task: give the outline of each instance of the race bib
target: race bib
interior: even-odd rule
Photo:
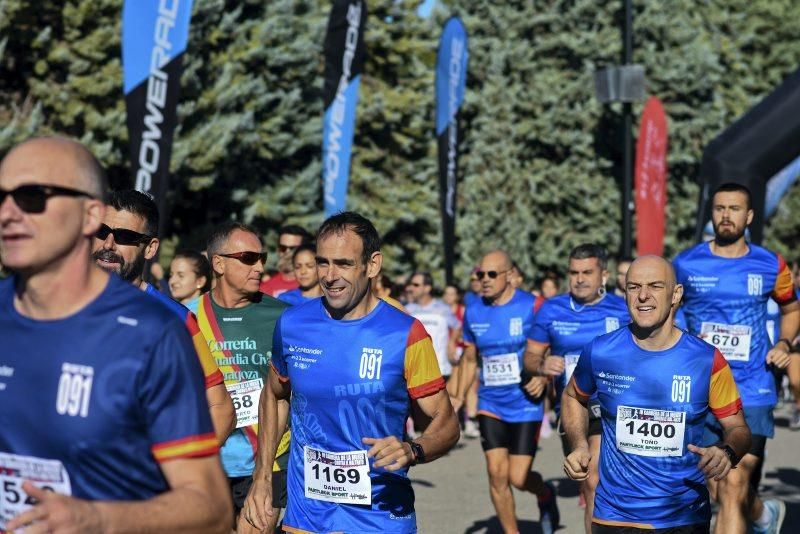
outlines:
[[[655,409],[630,407],[619,405],[617,409],[616,428],[616,447],[620,451],[641,456],[657,457],[682,456],[684,439],[686,414],[683,412]]]
[[[371,505],[371,481],[369,475],[369,464],[366,450],[337,453],[324,451],[304,446],[304,478],[305,498],[347,504]]]
[[[241,428],[254,425],[258,423],[258,409],[260,396],[263,386],[263,379],[256,379],[228,385],[226,387],[231,397],[237,418],[237,423],[236,428]]]
[[[48,489],[64,495],[71,495],[71,487],[68,474],[61,461],[4,453],[0,453],[0,530],[4,531],[7,522],[16,516],[32,507],[34,502],[22,489],[23,482],[27,480],[32,482],[38,487]]]
[[[580,354],[568,354],[564,356],[565,362],[566,383],[568,384],[574,372],[579,360]]]
[[[728,325],[719,323],[703,322],[701,326],[701,338],[715,346],[728,361],[749,361],[751,337],[751,327],[744,325]]]
[[[518,355],[514,353],[500,355],[484,356],[483,361],[482,375],[485,385],[490,387],[521,383],[521,379]]]

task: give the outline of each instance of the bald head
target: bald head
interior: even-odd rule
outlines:
[[[0,175],[13,174],[17,182],[5,187],[11,189],[24,183],[43,183],[74,188],[88,193],[99,200],[106,201],[108,186],[104,169],[92,153],[83,145],[76,141],[61,137],[38,137],[21,143],[8,152],[0,164]]]
[[[660,256],[654,255],[644,255],[633,261],[626,275],[626,282],[631,279],[633,274],[633,279],[646,272],[649,279],[659,279],[666,283],[672,290],[676,284],[676,276],[674,268],[670,262]]]
[[[497,249],[489,252],[482,257],[481,264],[482,269],[485,264],[492,267],[483,270],[490,270],[494,269],[500,271],[510,270],[513,266],[513,263],[508,253],[501,249]]]

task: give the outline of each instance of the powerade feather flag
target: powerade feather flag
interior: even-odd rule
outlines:
[[[458,169],[458,144],[459,140],[458,113],[464,97],[468,59],[467,36],[463,23],[456,17],[452,17],[445,24],[438,51],[436,77],[436,132],[438,144],[439,177],[440,187],[440,206],[442,219],[445,263],[445,275],[448,283],[453,282],[453,270],[455,255],[456,192]]]
[[[167,186],[173,135],[176,124],[176,113],[183,56],[186,48],[193,0],[126,0],[123,8],[122,41],[123,81],[127,112],[127,121],[132,173],[137,190],[150,193],[155,197],[164,222],[164,203]]]
[[[324,88],[323,93],[325,112],[323,122],[323,172],[324,208],[326,218],[346,208],[347,192],[351,153],[360,80],[363,69],[365,53],[363,38],[367,12],[366,2],[362,0],[335,0],[329,18],[324,47],[325,61]]]

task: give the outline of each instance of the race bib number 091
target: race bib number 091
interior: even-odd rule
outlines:
[[[369,475],[369,465],[366,451],[356,451],[337,453],[319,450],[305,446],[303,455],[304,461],[304,492],[306,498],[337,503],[371,505],[371,481]]]
[[[744,325],[729,325],[717,323],[703,322],[701,326],[701,338],[715,346],[728,361],[749,361],[751,338],[751,327]]]
[[[500,386],[512,384],[516,384],[521,382],[520,369],[518,355],[514,353],[500,355],[484,356],[483,361],[482,377],[486,386]]]
[[[22,488],[23,481],[29,480],[38,487],[54,491],[64,495],[71,495],[71,486],[68,474],[61,461],[4,453],[0,453],[0,531],[5,531],[6,524],[9,520],[32,507],[34,503],[26,494]]]
[[[623,406],[619,405],[617,409],[616,428],[616,445],[618,450],[631,454],[654,457],[682,456],[685,430],[685,412]]]

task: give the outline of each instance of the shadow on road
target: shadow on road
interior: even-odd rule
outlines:
[[[465,530],[464,534],[502,534],[503,530],[496,516],[487,519],[475,521],[470,527]],[[517,522],[520,534],[541,534],[542,531],[538,522],[522,520]]]

